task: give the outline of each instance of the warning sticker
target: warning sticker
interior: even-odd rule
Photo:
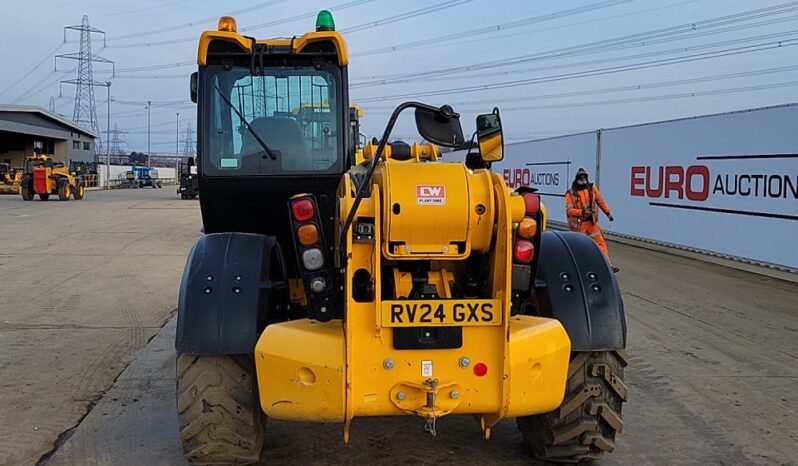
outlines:
[[[446,201],[445,192],[445,185],[416,185],[416,196],[418,205],[445,205]]]
[[[433,375],[433,362],[430,360],[422,360],[421,363],[421,376],[424,377],[432,377]]]

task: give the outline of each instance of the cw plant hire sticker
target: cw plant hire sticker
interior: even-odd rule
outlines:
[[[445,190],[445,185],[416,185],[416,195],[417,205],[445,205],[446,201]]]

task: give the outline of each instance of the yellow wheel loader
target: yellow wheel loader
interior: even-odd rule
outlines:
[[[8,163],[2,162],[4,163],[0,163],[0,194],[18,194],[20,189],[20,184],[22,176],[22,170],[14,168]]]
[[[83,199],[85,192],[85,187],[80,176],[74,174],[62,163],[55,162],[51,157],[41,154],[35,154],[25,160],[24,174],[20,182],[20,193],[23,199],[27,201],[32,200],[37,193],[39,198],[44,201],[48,200],[51,194],[56,194],[61,201],[66,201],[73,197],[77,200]]]
[[[259,461],[264,443],[263,423],[270,419],[341,424],[343,441],[348,443],[352,419],[367,416],[418,416],[420,426],[435,435],[437,419],[450,415],[472,415],[487,440],[497,422],[514,417],[534,457],[572,463],[594,459],[614,448],[615,435],[622,429],[621,406],[628,394],[624,380],[626,325],[620,293],[613,273],[602,253],[586,235],[546,230],[546,212],[533,188],[512,192],[490,166],[504,156],[500,110],[477,116],[474,149],[461,161],[442,162],[440,148],[465,144],[459,115],[449,106],[436,107],[417,102],[404,102],[391,114],[382,137],[364,146],[358,158],[348,97],[347,48],[328,11],[320,12],[315,31],[288,39],[257,40],[237,33],[234,18],[221,17],[218,30],[203,32],[199,44],[198,71],[191,76],[191,97],[198,105],[198,170],[204,233],[190,252],[180,288],[177,329],[177,405],[184,455],[191,464],[251,464]],[[412,110],[423,144],[388,143],[398,116]],[[330,110],[324,119],[292,108],[316,108],[321,103]]]

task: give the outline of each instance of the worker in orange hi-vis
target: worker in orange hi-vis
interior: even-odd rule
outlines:
[[[589,181],[588,173],[580,167],[576,174],[571,188],[567,192],[565,198],[567,218],[570,230],[587,234],[601,249],[608,261],[610,261],[605,239],[599,225],[599,218],[598,209],[600,208],[611,222],[615,220],[597,187]],[[618,272],[620,268],[612,266],[613,272]]]

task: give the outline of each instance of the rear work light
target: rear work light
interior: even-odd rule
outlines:
[[[526,238],[532,238],[536,235],[537,231],[537,223],[535,220],[528,217],[525,217],[520,223],[518,229],[518,233],[521,237]]]
[[[316,225],[312,224],[306,224],[301,226],[297,229],[297,233],[298,239],[301,245],[306,246],[310,246],[317,243],[319,240],[319,234]]]
[[[522,194],[525,204],[526,214],[532,216],[536,215],[540,207],[540,197],[536,194],[527,192],[527,193]]]
[[[513,255],[515,260],[520,263],[527,264],[531,262],[534,257],[534,246],[532,242],[528,240],[524,239],[519,239],[516,243],[514,247],[514,251]]]
[[[293,216],[295,220],[300,222],[310,220],[314,215],[314,209],[312,201],[308,199],[299,199],[293,203],[291,207]]]
[[[320,269],[324,264],[323,254],[321,250],[317,248],[314,248],[306,250],[302,253],[302,259],[303,265],[306,269],[311,271]]]

